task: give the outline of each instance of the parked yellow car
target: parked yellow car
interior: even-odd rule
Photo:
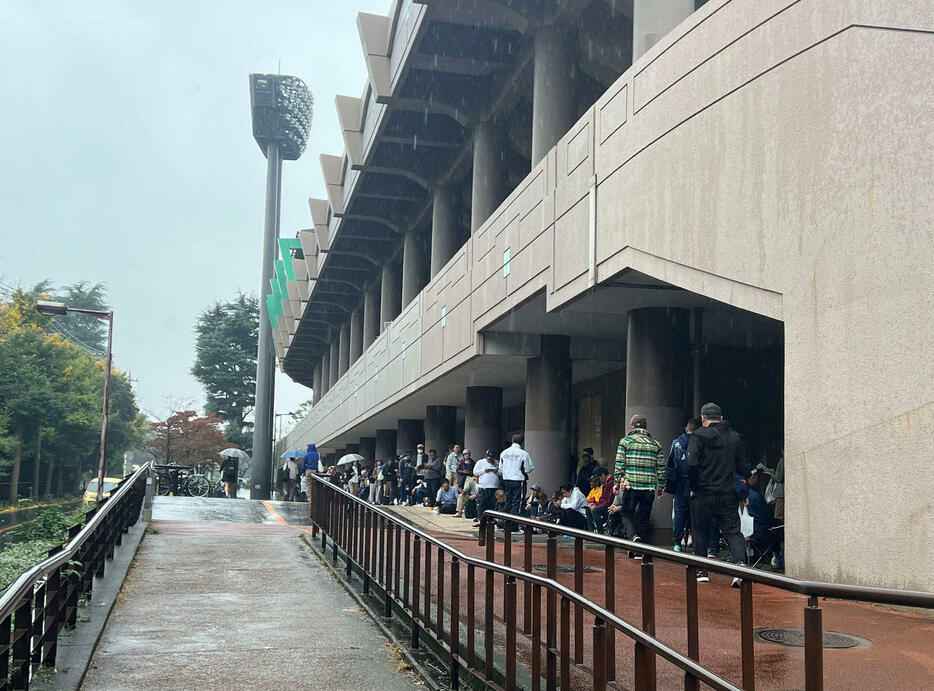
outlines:
[[[85,504],[96,502],[97,498],[98,484],[98,478],[90,480],[83,496],[83,500]],[[122,480],[122,478],[104,477],[103,496],[107,498]]]

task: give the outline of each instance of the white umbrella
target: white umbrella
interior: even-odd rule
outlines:
[[[336,465],[339,466],[351,464],[355,461],[363,461],[364,457],[358,454],[351,453],[343,456],[339,459]]]
[[[224,457],[235,457],[244,460],[249,460],[249,455],[241,449],[232,448],[228,448],[218,453],[219,456]]]

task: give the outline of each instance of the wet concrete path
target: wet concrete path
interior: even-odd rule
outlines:
[[[87,672],[83,689],[251,689],[284,687],[326,689],[410,689],[418,686],[417,678],[401,669],[401,662],[382,635],[301,541],[308,507],[296,504],[239,500],[156,497],[149,533],[144,537]]]

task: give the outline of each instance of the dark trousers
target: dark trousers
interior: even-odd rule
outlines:
[[[688,480],[679,481],[677,488],[674,495],[673,504],[674,513],[673,526],[673,542],[676,546],[685,535],[687,530],[690,526],[690,489]]]
[[[429,498],[429,505],[432,506],[436,505],[437,494],[441,485],[441,478],[432,478],[426,480],[427,489]]]
[[[608,516],[608,507],[601,507],[600,506],[587,510],[588,522],[588,529],[595,530],[600,533],[604,533],[604,528],[607,522]]]
[[[505,508],[505,512],[518,516],[520,512],[523,499],[524,481],[504,480],[503,483],[506,496]]]
[[[572,528],[587,530],[588,528],[587,520],[584,515],[573,509],[561,509],[561,513],[560,524]]]
[[[743,564],[745,553],[745,541],[741,532],[737,498],[735,492],[731,491],[725,494],[696,493],[691,499],[691,513],[695,555],[705,557],[711,540],[712,521],[716,521],[728,545],[733,563]]]
[[[496,488],[479,488],[477,496],[477,518],[482,518],[485,511],[492,510],[495,504],[495,498]]]
[[[621,515],[623,526],[629,539],[639,538],[646,542],[650,534],[650,516],[655,497],[655,490],[631,490],[625,490]]]

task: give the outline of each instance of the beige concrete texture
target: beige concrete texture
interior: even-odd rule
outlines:
[[[331,390],[289,437],[289,445],[327,442],[479,355],[479,333],[542,290],[550,312],[582,296],[591,287],[630,269],[730,305],[785,322],[785,448],[788,573],[800,577],[934,590],[934,474],[928,472],[932,437],[934,246],[934,132],[930,120],[934,98],[934,3],[803,0],[712,0],[653,46],[595,103]]]

